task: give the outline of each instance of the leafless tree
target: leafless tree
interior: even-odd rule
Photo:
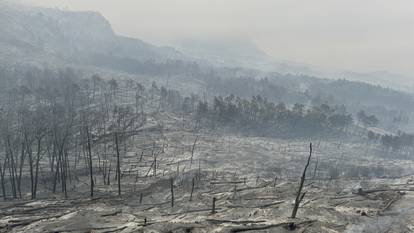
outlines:
[[[294,206],[292,211],[291,218],[296,218],[296,216],[300,203],[303,199],[306,193],[307,192],[304,192],[302,193],[303,186],[306,178],[306,173],[308,166],[309,166],[312,154],[312,143],[310,143],[309,146],[309,155],[307,161],[307,162],[303,171],[299,185],[295,200]]]

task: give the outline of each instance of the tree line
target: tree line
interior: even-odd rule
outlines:
[[[369,141],[380,144],[384,152],[388,155],[391,153],[395,155],[411,156],[414,155],[414,135],[399,131],[395,134],[382,134],[376,133],[372,131],[368,131],[367,137]]]
[[[305,136],[343,133],[353,122],[352,116],[346,112],[345,106],[331,106],[324,104],[317,106],[307,106],[297,103],[290,107],[283,103],[274,103],[259,95],[254,96],[250,99],[241,98],[230,95],[223,98],[222,96],[215,97],[212,103],[200,101],[197,107],[197,115],[199,119],[206,119],[210,125],[225,125],[237,127],[239,129],[254,131],[264,133],[268,133],[274,136]]]

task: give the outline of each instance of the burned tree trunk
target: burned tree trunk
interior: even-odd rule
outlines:
[[[194,152],[197,141],[199,136],[197,136],[194,141],[192,148],[191,154],[190,165],[190,170],[193,162],[193,160]]]
[[[90,196],[93,197],[94,193],[94,188],[93,171],[92,155],[91,152],[91,142],[90,133],[88,127],[86,127],[87,145],[88,153],[89,163],[90,181]]]
[[[153,176],[156,177],[157,173],[157,159],[156,155],[154,155],[153,170]]]
[[[19,194],[20,199],[22,198],[21,191],[21,183],[23,172],[25,158],[25,154],[26,155],[24,142],[22,142],[21,148],[21,152],[19,168],[19,175],[17,177],[17,186]]]
[[[192,200],[193,194],[195,183],[195,179],[193,176],[192,181],[192,185],[190,197],[189,201],[191,202]]]
[[[118,134],[116,131],[115,136],[115,145],[117,157],[117,173],[118,189],[118,195],[121,195],[121,183],[120,178],[121,180],[120,162],[119,144],[118,139]]]
[[[172,178],[170,179],[171,193],[171,207],[174,207],[174,179]]]
[[[13,149],[12,151],[9,135],[7,138],[7,145],[9,153],[6,153],[6,158],[8,162],[9,174],[10,182],[12,190],[13,198],[17,198],[16,185],[16,175],[15,168],[16,168],[14,160]]]
[[[212,207],[211,214],[215,214],[216,212],[216,197],[213,197],[212,203]]]
[[[296,218],[296,216],[299,206],[300,203],[303,199],[306,192],[302,194],[302,190],[306,177],[306,173],[308,166],[309,166],[312,154],[312,143],[310,143],[310,147],[309,145],[310,151],[309,156],[307,162],[307,163],[303,171],[299,186],[296,197],[294,207],[292,213],[291,218]]]
[[[41,148],[41,142],[42,138],[40,137],[38,137],[37,140],[37,153],[35,167],[35,176],[34,183],[33,194],[34,198],[36,198],[37,192],[38,183],[39,171],[40,158]]]
[[[1,183],[2,191],[3,199],[6,200],[6,196],[5,181],[5,167],[6,161],[5,159],[3,167],[1,163],[0,164],[0,175]]]
[[[33,199],[35,198],[34,191],[34,176],[33,157],[33,153],[31,147],[31,142],[28,141],[27,134],[25,134],[25,144],[27,148],[26,153],[27,151],[29,162],[30,179],[31,195],[31,199]],[[20,186],[20,184],[18,185]],[[20,191],[20,187],[19,188]]]

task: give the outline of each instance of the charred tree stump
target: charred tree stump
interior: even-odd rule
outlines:
[[[174,207],[174,187],[173,189],[174,181],[172,177],[170,181],[171,185],[171,207]]]
[[[215,214],[216,212],[216,197],[213,197],[212,203],[212,207],[211,214]]]
[[[155,155],[154,159],[154,163],[153,176],[156,177],[157,173],[157,160]]]
[[[233,200],[235,200],[237,195],[237,185],[234,186],[233,195]]]
[[[195,179],[193,176],[192,181],[192,187],[189,201],[191,202],[192,200],[193,194],[195,183]]]
[[[107,180],[106,184],[109,185],[110,185],[110,180],[111,168],[111,164],[110,162],[107,176]]]

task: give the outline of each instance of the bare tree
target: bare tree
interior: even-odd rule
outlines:
[[[191,154],[190,165],[190,170],[193,162],[193,157],[196,144],[199,137],[198,135],[197,135],[192,146]]]
[[[120,161],[119,145],[118,138],[118,132],[115,132],[115,144],[117,160],[117,174],[118,190],[118,195],[121,195],[121,178]]]
[[[93,197],[94,193],[94,187],[93,170],[92,154],[91,149],[91,139],[90,132],[88,126],[86,126],[85,133],[86,131],[87,143],[88,157],[89,161],[89,165],[90,181],[90,196]]]
[[[2,190],[3,200],[6,200],[6,196],[5,179],[5,169],[4,169],[6,161],[4,161],[4,164],[1,164],[0,162],[0,178]]]
[[[306,193],[307,192],[302,193],[302,189],[306,178],[306,173],[308,166],[309,166],[312,154],[312,143],[310,143],[309,150],[310,148],[309,154],[309,158],[308,156],[307,162],[303,171],[300,182],[299,187],[297,192],[293,210],[291,216],[291,218],[296,218],[296,216],[299,206],[300,203],[303,199]]]

